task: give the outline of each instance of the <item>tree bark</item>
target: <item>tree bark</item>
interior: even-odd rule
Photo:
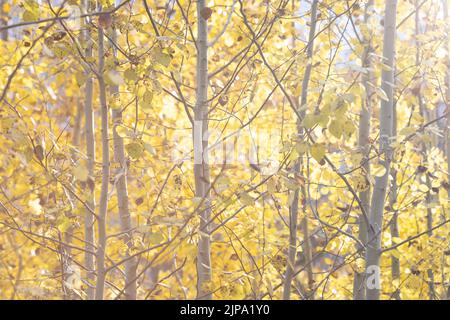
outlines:
[[[118,208],[120,220],[121,232],[123,232],[123,239],[128,248],[124,258],[126,259],[125,266],[125,281],[124,300],[136,300],[137,288],[136,278],[137,258],[130,258],[130,251],[133,245],[132,240],[132,222],[129,207],[129,200],[127,182],[128,170],[127,159],[125,155],[124,144],[123,138],[116,132],[116,126],[122,124],[122,109],[112,109],[112,117],[114,126],[113,131],[114,160],[120,165],[116,173],[120,175],[116,184],[116,188],[118,204]],[[119,87],[113,84],[110,88],[110,95],[115,95],[119,94]],[[111,35],[112,41],[116,42],[116,32],[114,28]],[[117,51],[113,49],[114,55],[117,56]]]
[[[101,112],[101,129],[102,151],[102,178],[99,211],[97,219],[98,227],[98,243],[96,255],[97,255],[97,280],[95,294],[96,300],[102,300],[104,297],[104,289],[106,273],[105,266],[105,257],[106,241],[107,237],[106,232],[106,223],[108,199],[109,175],[110,158],[109,151],[108,130],[109,132],[108,117],[108,109],[106,99],[106,86],[103,75],[104,69],[104,35],[102,27],[98,26],[98,52],[99,66],[98,73],[99,93]]]
[[[208,33],[207,28],[207,20],[204,18],[206,9],[206,0],[198,0],[197,5],[197,16],[198,20],[197,41],[196,102],[194,113],[194,123],[193,134],[194,156],[195,194],[197,198],[202,199],[203,204],[199,210],[200,225],[199,229],[200,237],[198,244],[197,263],[197,299],[212,299],[212,295],[210,286],[212,277],[210,243],[209,220],[211,215],[210,204],[210,177],[207,151],[208,153],[208,139],[207,135],[208,127],[208,78],[207,37]]]
[[[94,299],[95,263],[95,256],[91,252],[95,251],[94,228],[95,216],[91,213],[95,211],[96,207],[95,196],[95,144],[94,123],[94,119],[92,103],[93,99],[93,82],[92,75],[88,68],[86,68],[85,99],[84,107],[85,117],[85,135],[87,162],[88,178],[87,189],[88,187],[88,194],[86,202],[89,209],[86,208],[84,220],[84,236],[86,253],[85,251],[85,266],[88,271],[86,279],[88,283],[86,292],[88,301]],[[92,43],[89,30],[86,24],[86,28],[84,32],[84,40],[87,44],[85,53],[85,57],[88,58],[92,57]],[[85,1],[84,4],[86,12],[89,12],[89,1]]]
[[[390,172],[390,166],[392,154],[392,150],[390,146],[392,134],[393,122],[394,65],[395,53],[396,23],[397,0],[386,0],[384,24],[383,56],[385,60],[384,63],[390,68],[382,70],[382,88],[388,97],[387,101],[381,100],[380,117],[380,162],[385,166],[386,170],[384,175],[376,178],[371,200],[370,223],[368,234],[368,240],[366,262],[366,286],[367,284],[366,297],[369,300],[378,300],[380,297],[380,267],[381,245],[383,217],[386,194]],[[384,155],[384,160],[381,159]]]
[[[363,68],[366,68],[367,72],[362,74],[362,83],[365,89],[365,97],[362,101],[361,111],[359,121],[359,130],[358,145],[363,155],[361,166],[366,175],[370,175],[370,164],[368,160],[370,151],[369,134],[370,136],[370,123],[372,111],[372,106],[373,88],[374,74],[370,69],[372,65],[370,57],[370,53],[373,52],[372,41],[371,36],[367,39],[363,39],[365,45],[362,60],[362,64]],[[355,271],[353,287],[353,296],[354,300],[365,300],[365,273]],[[369,188],[366,190],[359,193],[359,197],[364,210],[364,212],[370,212],[370,183]],[[368,230],[366,222],[361,215],[359,221],[359,231],[358,238],[363,244],[367,243],[367,232]],[[365,8],[364,21],[367,25],[371,15],[370,11],[374,5],[374,0],[369,0],[367,3]],[[364,256],[364,251],[362,251],[360,255]],[[358,249],[364,250],[359,245]]]
[[[398,210],[394,209],[397,201],[398,192],[397,177],[397,170],[393,168],[391,172],[392,180],[390,193],[389,206],[394,212],[392,219],[390,230],[391,234],[391,237],[399,237],[398,216]],[[392,255],[391,260],[391,271],[392,279],[395,285],[395,279],[400,284],[400,259]],[[393,136],[397,136],[397,122],[396,103],[394,103],[393,108],[394,115],[393,116]],[[394,299],[399,300],[401,299],[400,292],[400,288],[397,288],[393,294]]]
[[[415,38],[416,48],[416,66],[420,68],[420,43],[418,37],[421,33],[420,28],[420,23],[419,19],[420,9],[419,5],[418,0],[415,0],[415,32],[416,40]],[[431,120],[426,106],[424,102],[421,89],[422,88],[423,74],[419,69],[419,81],[418,88],[416,96],[418,102],[419,108],[420,113],[424,120],[427,121]],[[431,182],[427,172],[425,172],[426,178],[426,184],[430,190],[427,191],[425,200],[427,205],[427,229],[429,230],[428,235],[432,237],[432,233],[431,229],[433,225],[433,220],[432,211],[429,206],[432,201],[432,197],[430,192],[431,186]],[[434,274],[432,268],[427,270],[429,293],[430,300],[435,300]],[[422,164],[426,167],[427,159],[427,144],[424,142],[422,142],[422,151],[421,149],[422,157]]]
[[[299,191],[298,189],[294,191],[294,193],[292,205],[290,206],[289,233],[289,242],[288,253],[283,292],[283,300],[290,300],[292,278],[294,273],[294,268],[296,260],[297,246],[297,227],[298,213]],[[302,83],[302,89],[300,106],[303,106],[307,104],[309,82],[312,69],[312,64],[310,60],[312,58],[317,17],[317,10],[318,0],[314,0],[311,6],[311,14],[309,36],[308,35],[307,53],[308,63],[306,67]],[[304,242],[303,246],[305,257],[305,263],[308,279],[308,288],[312,290],[313,280],[312,266],[311,262],[312,256],[308,227],[308,219],[305,217],[302,224],[302,230],[304,234]],[[298,137],[301,137],[304,133],[304,129],[301,123],[301,119],[297,119],[297,129]],[[300,158],[294,165],[294,171],[299,174],[302,170],[302,162]],[[301,186],[305,202],[306,202],[304,186]],[[303,119],[305,115],[305,111],[302,111],[301,118]]]
[[[63,300],[71,300],[75,298],[73,291],[68,291],[65,283],[69,277],[69,272],[68,268],[71,264],[72,260],[72,251],[70,245],[72,243],[74,227],[70,226],[64,233],[64,241],[65,245],[61,245],[62,249],[62,260],[63,296]],[[81,99],[77,98],[77,108],[75,117],[74,121],[74,125],[72,139],[72,146],[79,147],[80,143],[83,107]],[[75,215],[73,211],[77,208],[76,202],[73,196],[70,192],[67,192],[67,196],[68,196],[71,207],[71,212],[69,218],[71,218]],[[75,151],[71,151],[71,159],[73,163],[78,163],[78,153]]]
[[[446,77],[445,81],[446,85],[445,98],[446,112],[449,112],[450,94],[450,53],[449,49],[450,43],[449,39],[450,35],[450,27],[447,23],[446,32],[447,37],[446,46],[447,52],[446,63],[447,61]],[[447,169],[447,184],[450,185],[450,113],[448,113],[446,119],[446,126],[444,134],[446,142]],[[443,0],[444,21],[448,21],[448,0]],[[450,301],[450,284],[447,290],[446,299]],[[450,201],[450,187],[447,188],[448,197],[447,201]]]

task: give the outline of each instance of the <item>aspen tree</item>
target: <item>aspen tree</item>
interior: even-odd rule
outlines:
[[[384,22],[383,57],[383,63],[388,66],[382,70],[382,82],[381,87],[388,99],[382,99],[381,103],[379,120],[380,124],[379,147],[381,164],[385,167],[385,171],[384,175],[380,177],[376,177],[371,200],[370,225],[368,228],[368,238],[366,262],[366,298],[369,300],[378,300],[380,297],[380,272],[381,240],[383,228],[383,215],[390,171],[392,152],[390,145],[392,136],[392,132],[394,117],[393,109],[394,97],[394,83],[396,23],[397,0],[386,0]]]
[[[67,291],[67,286],[65,282],[68,280],[68,275],[70,272],[69,267],[72,263],[72,251],[70,245],[72,241],[74,229],[71,225],[64,233],[64,241],[66,245],[62,245],[62,269],[63,277],[62,275],[63,283],[63,299],[73,299],[74,295],[70,292]],[[72,137],[72,147],[79,147],[80,143],[81,135],[81,129],[83,109],[82,99],[77,99],[77,108],[75,117],[74,121],[74,125]],[[75,215],[73,211],[78,207],[76,200],[70,192],[65,192],[70,200],[71,212],[70,217],[73,217]],[[73,151],[71,155],[72,160],[75,164],[79,159],[77,152]]]
[[[291,284],[294,271],[295,262],[295,258],[297,251],[297,228],[299,197],[299,189],[294,191],[292,203],[290,207],[289,232],[289,243],[287,264],[284,283],[283,295],[283,299],[287,300],[290,299]],[[314,0],[311,6],[311,10],[310,27],[307,46],[306,55],[308,61],[303,78],[300,104],[301,108],[307,105],[308,97],[308,87],[311,75],[312,67],[311,61],[313,54],[315,33],[316,35],[317,11],[318,1]],[[303,245],[305,257],[305,263],[308,279],[308,287],[310,291],[308,294],[312,293],[313,278],[312,265],[312,255],[307,216],[305,216],[302,222],[302,229],[304,236],[304,243]],[[302,120],[305,115],[305,111],[301,112],[302,119],[297,119],[297,137],[302,137],[304,133],[304,129],[302,125]],[[302,160],[298,159],[294,166],[294,171],[299,174],[302,172]],[[304,186],[301,186],[302,196],[306,204],[306,194]],[[302,210],[305,210],[305,205]]]
[[[124,233],[123,240],[126,244],[128,248],[125,254],[125,287],[124,300],[135,300],[136,296],[137,284],[136,278],[137,258],[130,258],[130,251],[133,245],[132,221],[129,208],[129,199],[127,182],[128,172],[128,162],[125,155],[124,140],[116,131],[117,126],[122,125],[122,109],[112,108],[113,134],[114,160],[119,166],[116,174],[118,177],[116,185],[116,189],[121,230]],[[116,42],[117,36],[114,25],[112,27],[111,37],[114,55],[117,59],[117,51],[114,46],[114,42]],[[119,95],[119,85],[111,85],[109,92],[110,96]]]
[[[397,170],[394,168],[392,168],[391,173],[392,179],[390,188],[389,201],[389,206],[392,211],[393,209],[393,215],[390,228],[391,236],[393,238],[399,238],[398,214],[398,210],[396,209],[398,193],[397,174]],[[393,296],[396,300],[400,300],[400,288],[398,287],[400,284],[400,261],[398,257],[392,255],[391,260],[391,274],[393,282],[395,289]],[[394,138],[397,134],[397,106],[395,101],[393,107],[393,134]]]
[[[416,96],[419,108],[419,112],[425,121],[430,121],[429,112],[423,97],[422,90],[424,78],[423,71],[419,70],[419,81],[416,87]],[[421,43],[419,37],[421,33],[420,18],[420,9],[418,0],[415,0],[415,21],[416,65],[419,69],[421,63],[421,54],[420,47]],[[425,198],[427,214],[427,229],[429,230],[428,235],[432,237],[433,233],[431,229],[433,225],[433,214],[430,206],[432,201],[432,196],[430,192],[431,188],[431,182],[427,171],[421,174],[425,175],[425,183],[428,188]],[[431,301],[435,299],[434,275],[432,269],[428,269],[427,271],[429,290],[429,297]],[[427,143],[423,141],[421,153],[422,163],[423,166],[427,167],[427,162],[428,148]],[[398,267],[397,273],[399,278],[400,271]],[[399,236],[397,231],[396,237]]]
[[[212,299],[212,295],[210,286],[212,277],[211,262],[211,244],[209,232],[210,226],[209,220],[211,215],[210,202],[210,176],[208,160],[208,52],[208,46],[207,37],[208,33],[207,20],[211,14],[211,9],[207,7],[205,0],[199,0],[197,3],[197,41],[196,92],[196,103],[194,113],[193,140],[194,148],[194,165],[195,187],[195,195],[202,204],[198,209],[200,221],[199,231],[200,233],[198,245],[197,262],[197,299]]]
[[[85,72],[86,80],[85,84],[84,105],[85,127],[85,137],[88,177],[87,184],[88,194],[86,203],[87,207],[85,211],[84,223],[85,259],[85,266],[87,270],[87,287],[86,291],[88,300],[94,299],[94,284],[95,278],[94,274],[95,268],[95,257],[92,253],[95,249],[95,233],[94,229],[95,217],[93,213],[96,211],[95,190],[95,130],[93,104],[93,75],[87,66]],[[90,59],[93,55],[91,34],[89,28],[90,19],[86,17],[84,27],[85,29],[83,33],[85,49],[85,55],[86,59]],[[90,0],[85,0],[83,3],[86,14],[90,12]]]
[[[372,32],[367,37],[363,37],[364,47],[362,58],[362,66],[367,71],[361,74],[363,87],[364,85],[365,96],[362,100],[361,110],[359,120],[359,128],[358,145],[363,155],[361,162],[362,169],[365,175],[370,175],[370,164],[369,159],[370,147],[369,138],[371,125],[370,125],[372,110],[372,102],[374,93],[373,87],[374,75],[372,70],[371,55],[373,53],[372,38]],[[356,271],[354,275],[353,292],[353,298],[356,300],[364,300],[365,296],[365,273]],[[360,200],[364,208],[364,212],[370,212],[370,183],[367,190],[361,191],[359,195]],[[362,244],[367,243],[367,225],[361,214],[359,221],[359,231],[358,238]],[[364,14],[364,24],[368,26],[370,17],[373,13],[374,0],[369,0],[366,4]],[[362,249],[359,245],[357,249]]]
[[[447,41],[445,42],[446,50],[446,67],[447,65],[445,82],[446,86],[445,93],[445,102],[447,115],[446,118],[446,127],[444,131],[444,135],[446,143],[447,170],[447,184],[450,185],[450,114],[449,110],[450,96],[450,48],[449,50],[450,43],[449,39],[450,35],[450,28],[448,24],[449,19],[448,10],[449,12],[448,2],[447,0],[443,0],[443,8],[444,20],[447,26],[445,32]],[[448,287],[446,296],[447,300],[450,300],[450,284]],[[450,187],[447,187],[448,201],[450,201]]]
[[[104,32],[103,28],[99,23],[98,30],[98,73],[99,95],[101,114],[101,130],[102,152],[102,177],[99,210],[97,219],[98,231],[98,242],[96,255],[97,279],[95,293],[95,300],[102,300],[104,297],[104,290],[106,274],[105,258],[106,242],[107,238],[106,229],[106,224],[108,205],[108,195],[110,170],[109,141],[109,137],[108,110],[106,94],[106,85],[104,77],[104,62],[105,58],[104,43]],[[110,13],[102,13],[102,15],[107,15]]]

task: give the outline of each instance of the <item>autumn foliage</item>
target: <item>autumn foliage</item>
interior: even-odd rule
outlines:
[[[448,8],[445,0],[416,1],[248,0],[134,0],[60,0],[1,0],[0,20],[0,299],[366,299],[366,288],[372,286],[381,299],[447,299],[450,282],[449,127],[449,31]],[[394,60],[391,65],[383,55],[389,4],[396,3]],[[389,138],[383,134],[385,110],[392,111]],[[379,237],[380,245],[372,250],[381,259],[377,265],[369,265],[371,248]],[[371,215],[375,205],[381,205],[382,222],[380,227]],[[385,195],[378,200],[376,188],[386,178]],[[395,83],[382,82],[391,74]]]

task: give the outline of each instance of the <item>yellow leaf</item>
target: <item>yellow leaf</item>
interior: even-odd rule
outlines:
[[[318,118],[317,116],[312,114],[309,114],[305,116],[302,122],[303,127],[307,129],[310,129],[315,126],[318,122]]]
[[[374,164],[371,171],[371,174],[376,177],[381,177],[385,175],[386,171],[386,169],[384,165],[380,164]]]
[[[130,68],[130,69],[125,70],[124,73],[124,78],[130,81],[134,81],[138,80],[138,76],[134,70]]]
[[[403,240],[399,237],[391,237],[392,242],[393,244],[397,244],[401,242]]]
[[[87,78],[85,73],[81,71],[79,71],[75,73],[75,78],[78,85],[79,86],[81,87],[86,81],[86,77]]]
[[[144,147],[142,142],[138,140],[136,140],[130,143],[125,146],[127,152],[130,157],[134,159],[137,159],[142,156],[142,155],[144,151]]]
[[[114,127],[116,132],[119,136],[119,137],[124,138],[131,135],[131,130],[130,130],[122,125],[117,125]]]
[[[378,87],[376,87],[375,90],[377,95],[380,99],[385,101],[389,101],[389,99],[386,93],[382,88]]]
[[[151,245],[156,245],[161,243],[164,239],[164,238],[161,233],[157,232],[148,232],[146,235],[146,236],[149,241]]]
[[[141,107],[145,110],[147,110],[151,108],[152,106],[153,95],[152,91],[148,90],[146,90],[140,98],[139,102]]]
[[[325,114],[319,114],[321,115],[317,115],[316,117],[318,125],[324,128],[326,127],[329,121],[329,116]]]
[[[339,139],[342,137],[343,130],[343,126],[337,120],[333,120],[328,127],[329,132],[334,136]]]
[[[109,100],[109,104],[108,104],[111,109],[120,109],[122,106],[122,102],[119,94],[115,94],[111,96]]]
[[[429,190],[428,186],[424,184],[420,184],[418,189],[422,192],[426,193],[426,192],[430,191]]]
[[[290,190],[294,191],[298,189],[299,189],[300,185],[293,179],[286,179],[284,182],[285,186]]]
[[[34,21],[38,19],[38,15],[34,12],[27,10],[23,13],[22,17],[23,21],[28,22]]]
[[[325,155],[326,149],[325,151],[325,146],[322,144],[314,144],[310,149],[311,156],[318,162],[321,162],[322,159]]]
[[[409,126],[411,127],[406,127],[400,130],[399,135],[407,136],[415,132],[416,132],[416,128]]]
[[[347,137],[351,135],[356,129],[353,123],[350,119],[346,119],[343,124],[343,132]]]
[[[370,184],[368,180],[364,174],[360,173],[359,172],[352,180],[356,191],[361,192],[365,191],[369,189]]]
[[[36,215],[40,215],[42,212],[42,206],[40,204],[40,200],[39,198],[35,198],[37,199],[29,200],[28,204],[30,207],[32,214]]]
[[[160,64],[165,67],[168,67],[172,58],[169,54],[165,53],[162,49],[158,48],[154,50],[153,56],[156,62]]]
[[[147,143],[144,143],[144,147],[146,151],[150,153],[152,155],[156,155],[156,153],[154,149],[151,144]]]
[[[250,206],[253,205],[255,200],[247,193],[243,192],[244,193],[241,193],[239,197],[239,201],[244,205],[246,206]]]
[[[73,168],[73,170],[72,171],[75,178],[80,181],[87,181],[89,174],[87,168],[83,165],[78,165],[77,167]]]
[[[72,222],[67,216],[63,215],[59,217],[57,221],[57,228],[58,228],[60,232],[65,232],[72,226]]]
[[[300,142],[296,144],[295,149],[297,151],[298,155],[301,155],[307,152],[308,150],[308,144],[305,142]]]
[[[3,12],[5,13],[9,13],[11,9],[11,5],[8,3],[4,3],[3,6]]]

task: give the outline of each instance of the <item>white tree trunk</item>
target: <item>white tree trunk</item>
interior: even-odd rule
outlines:
[[[419,67],[421,63],[421,55],[420,48],[421,44],[419,40],[419,35],[421,34],[420,27],[420,9],[418,0],[415,0],[415,19],[416,51],[416,66]],[[422,92],[423,73],[419,69],[419,81],[418,88],[416,96],[418,102],[419,108],[420,113],[425,121],[430,121],[429,113],[423,99]],[[427,172],[423,172],[426,176],[426,184],[429,189],[426,195],[427,213],[427,229],[431,229],[433,225],[433,219],[431,207],[429,205],[432,201],[432,196],[430,192],[431,186],[431,182]],[[429,290],[429,296],[430,300],[435,300],[434,272],[431,268],[427,270]],[[425,166],[427,162],[427,144],[424,142],[422,142],[422,162]],[[430,230],[428,234],[430,236],[432,236],[432,231]]]
[[[288,253],[283,292],[283,300],[290,300],[291,286],[292,280],[294,273],[294,268],[296,260],[297,246],[297,227],[298,213],[299,191],[297,188],[294,192],[292,204],[290,207],[289,232],[289,242]],[[309,60],[312,58],[316,25],[318,0],[314,0],[311,6],[311,10],[310,27],[308,40],[307,53],[308,63],[306,67],[302,83],[302,89],[300,106],[303,106],[307,104],[309,82],[312,69],[312,64]],[[312,289],[313,279],[312,266],[311,262],[312,256],[308,225],[308,219],[305,217],[302,224],[302,230],[304,234],[304,242],[305,266],[308,277],[308,285],[309,289]],[[301,119],[297,119],[297,129],[299,138],[303,134],[304,130],[301,124]],[[294,164],[294,170],[297,174],[301,172],[302,163],[300,159]],[[302,185],[302,195],[305,197],[304,187]],[[304,119],[304,111],[300,114]]]
[[[359,121],[359,131],[358,144],[363,156],[361,167],[369,176],[370,172],[370,164],[368,160],[370,149],[369,137],[370,133],[370,123],[372,111],[372,102],[371,102],[374,92],[372,85],[374,79],[374,75],[372,71],[370,71],[372,63],[371,64],[370,53],[373,51],[371,35],[369,39],[363,39],[365,46],[362,59],[362,65],[368,72],[362,74],[362,83],[365,89],[366,96],[362,103]],[[355,271],[353,289],[353,296],[354,300],[365,300],[365,273]],[[370,212],[370,186],[369,189],[359,193],[359,197],[364,210],[363,212]],[[359,233],[358,238],[363,244],[367,243],[367,225],[361,214],[359,224]],[[374,2],[373,0],[369,0],[366,5],[365,9],[364,22],[367,24],[369,20]],[[364,251],[360,253],[364,256]],[[358,249],[361,249],[358,245]]]
[[[445,103],[447,107],[445,112],[449,112],[450,96],[450,53],[449,49],[450,43],[449,39],[450,35],[450,27],[447,23],[446,31],[447,39],[446,43],[447,55],[446,60],[447,58],[447,66],[445,83],[446,83],[445,99],[446,99]],[[447,182],[450,186],[450,113],[448,113],[446,119],[446,126],[444,134],[445,139],[446,143],[447,169]],[[448,4],[447,0],[443,0],[444,21],[448,22]],[[446,296],[447,300],[450,300],[450,284],[448,287]],[[447,190],[448,194],[448,198],[447,201],[450,201],[450,189],[449,186]]]
[[[97,280],[95,294],[95,300],[101,300],[104,298],[105,275],[105,257],[106,241],[107,237],[106,232],[106,223],[108,199],[109,175],[110,158],[109,154],[108,115],[108,110],[106,98],[106,86],[103,75],[104,69],[104,35],[102,27],[99,26],[98,31],[98,48],[99,68],[98,73],[99,93],[101,112],[101,129],[102,151],[102,179],[99,209],[97,220],[98,226],[98,243],[96,255],[97,255]]]
[[[390,231],[392,237],[399,237],[398,218],[398,210],[394,209],[395,205],[397,202],[398,191],[397,178],[397,170],[393,168],[391,172],[392,180],[390,193],[389,206],[394,212],[391,223]],[[400,281],[400,259],[392,255],[391,260],[391,271],[392,279]],[[397,134],[397,118],[396,107],[394,103],[393,110],[394,114],[393,131],[392,133],[395,137]],[[400,287],[394,291],[393,296],[396,300],[400,300]],[[400,282],[397,283],[400,284]]]
[[[84,222],[84,236],[86,253],[85,254],[85,266],[88,271],[86,279],[88,283],[88,286],[86,292],[88,301],[94,299],[94,284],[95,278],[94,274],[95,264],[95,259],[94,254],[90,253],[95,251],[94,228],[95,216],[91,213],[95,211],[96,207],[95,198],[95,144],[94,123],[94,119],[92,103],[93,97],[93,81],[91,72],[86,68],[85,99],[84,109],[85,115],[85,136],[87,160],[87,168],[89,176],[87,185],[88,195],[86,203],[89,209],[86,208]],[[84,34],[84,39],[87,43],[87,47],[85,53],[86,58],[92,57],[92,43],[90,39],[90,34],[88,29],[86,27]],[[85,1],[84,4],[86,12],[89,12],[89,1]]]
[[[66,282],[69,277],[70,273],[69,267],[72,263],[72,251],[70,246],[71,242],[72,244],[74,227],[70,226],[64,233],[64,245],[61,245],[62,249],[62,258],[63,300],[71,300],[75,298],[73,291],[67,287]],[[72,146],[79,147],[80,143],[81,133],[81,125],[82,121],[83,105],[80,98],[77,98],[77,108],[74,123],[72,139]],[[69,201],[71,205],[71,217],[75,216],[74,212],[77,207],[76,201],[73,195],[69,191],[67,194]],[[71,159],[73,163],[77,163],[78,159],[79,159],[77,151],[73,150],[71,153]]]
[[[202,15],[206,9],[205,0],[198,0],[197,5],[198,30],[197,33],[197,44],[196,103],[194,114],[194,126],[193,130],[194,150],[194,161],[195,191],[196,197],[203,199],[203,204],[199,210],[200,224],[200,238],[198,243],[197,264],[197,299],[212,299],[212,294],[210,288],[212,274],[211,269],[210,236],[209,227],[210,212],[210,201],[209,196],[210,182],[209,166],[207,162],[207,155],[208,141],[207,137],[208,125],[208,106],[207,102],[208,90],[208,83],[207,32],[207,20]]]
[[[123,138],[119,136],[115,129],[117,125],[122,124],[122,113],[121,109],[112,109],[112,117],[114,125],[113,134],[114,159],[119,165],[117,172],[120,176],[117,181],[116,186],[119,213],[121,230],[123,233],[123,239],[130,251],[133,245],[132,240],[132,222],[129,209],[129,200],[127,184],[128,168],[127,163],[127,159],[125,155],[124,144]],[[130,252],[127,251],[124,258],[126,259],[125,266],[125,281],[124,300],[136,300],[136,278],[137,258],[130,258]],[[119,87],[114,85],[110,87],[110,95],[114,95],[119,94]],[[111,37],[112,41],[116,41],[116,31],[113,29]],[[115,57],[118,53],[113,49]]]
[[[370,225],[368,229],[368,240],[366,262],[366,298],[369,300],[378,300],[380,297],[380,270],[381,242],[383,218],[384,209],[386,194],[390,172],[390,167],[392,152],[390,145],[392,136],[393,118],[394,68],[395,50],[396,28],[396,20],[397,0],[386,0],[384,23],[383,56],[385,60],[384,62],[390,69],[383,69],[382,74],[382,88],[388,97],[387,101],[381,100],[380,117],[380,154],[383,159],[379,159],[386,169],[386,173],[382,176],[376,178],[371,201],[370,221]]]

